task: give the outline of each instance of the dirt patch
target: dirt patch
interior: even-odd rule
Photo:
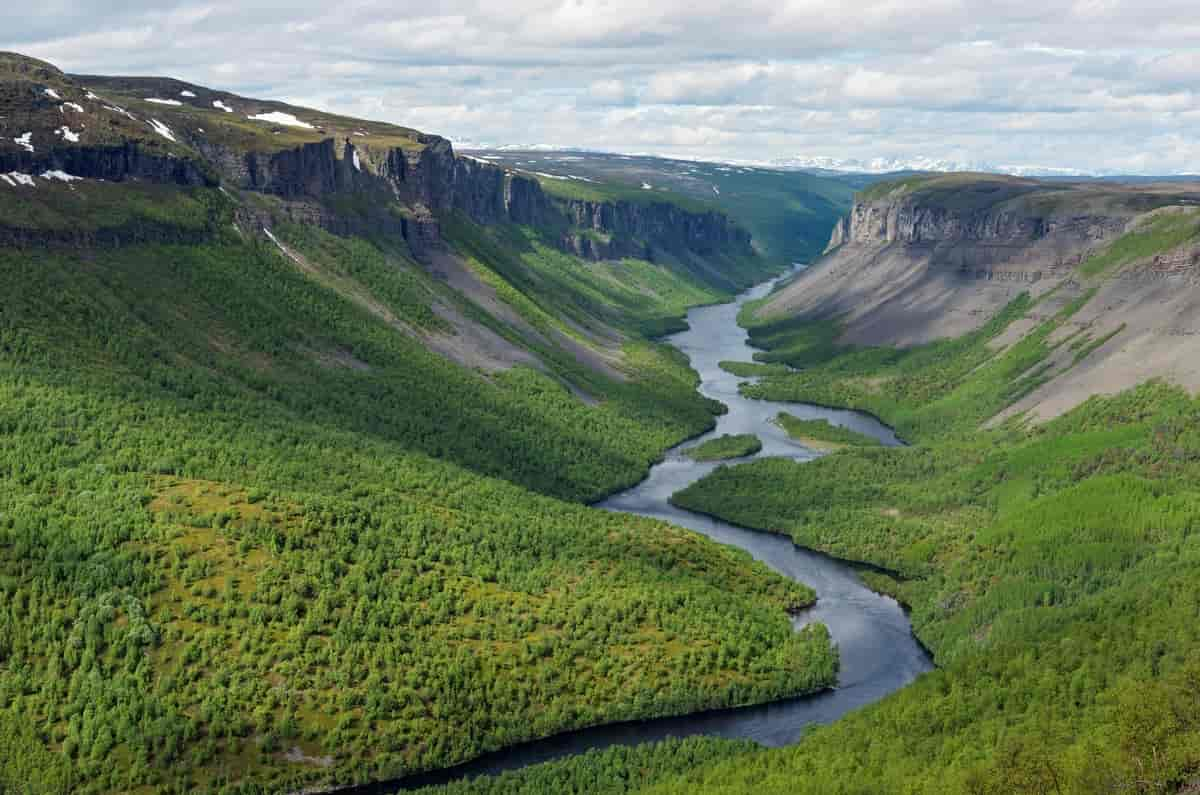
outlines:
[[[1035,420],[1049,419],[1068,411],[1094,394],[1112,395],[1153,378],[1160,378],[1193,391],[1200,389],[1200,288],[1184,275],[1169,279],[1145,282],[1117,279],[1105,281],[1098,294],[1073,317],[1071,325],[1056,332],[1055,339],[1062,339],[1085,328],[1089,341],[1099,341],[1115,331],[1114,336],[1079,362],[1072,364],[1076,353],[1065,344],[1055,353],[1055,359],[1070,359],[1066,371],[1013,405],[993,421],[1027,412]],[[1081,352],[1090,342],[1084,342],[1076,348]]]
[[[931,247],[899,244],[883,245],[848,244],[792,281],[759,311],[761,317],[802,315],[816,319],[839,318],[846,328],[840,342],[846,344],[909,347],[938,339],[962,335],[978,328],[1026,289],[1036,297],[1068,278],[1069,272],[1057,273],[1039,264],[1020,262],[963,268],[965,253],[936,252]],[[978,260],[1011,259],[1012,251],[978,255]]]
[[[427,268],[431,275],[447,284],[457,292],[466,297],[493,317],[504,322],[532,340],[546,345],[549,341],[510,305],[499,297],[494,288],[481,280],[460,257],[446,250],[430,252]]]
[[[287,751],[284,757],[289,763],[304,764],[308,764],[326,768],[331,767],[334,763],[333,757],[328,755],[324,756],[312,756],[305,754],[303,750],[298,746],[294,746]]]
[[[464,316],[458,309],[443,302],[438,302],[433,305],[434,312],[454,328],[454,333],[421,332],[417,335],[429,348],[466,367],[491,372],[506,370],[516,365],[526,365],[548,373],[548,369],[540,358],[503,337],[491,329]]]
[[[544,332],[536,328],[498,295],[495,289],[481,280],[460,257],[448,251],[440,251],[430,255],[428,268],[430,273],[470,300],[493,317],[503,322],[531,341],[548,346],[555,346],[569,353],[580,364],[615,380],[627,380],[627,376],[618,368],[621,358],[620,348],[607,349],[599,343],[594,347],[560,330],[552,329]],[[583,336],[592,336],[589,332],[575,324],[570,326]],[[453,325],[461,330],[456,320]]]

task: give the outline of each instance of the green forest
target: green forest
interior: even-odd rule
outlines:
[[[675,504],[746,526],[785,532],[802,545],[873,565],[863,580],[911,607],[914,630],[935,656],[939,668],[869,707],[813,730],[796,746],[772,750],[713,745],[685,771],[669,772],[676,749],[648,747],[637,768],[656,771],[653,782],[629,774],[627,792],[679,795],[699,793],[971,793],[975,795],[1193,792],[1200,779],[1200,537],[1200,401],[1174,386],[1152,382],[1113,397],[1096,397],[1057,419],[1033,426],[1016,419],[990,427],[983,422],[1030,388],[1029,376],[1059,344],[1050,337],[1086,301],[1086,294],[1000,356],[987,343],[1031,306],[1023,296],[989,325],[965,337],[906,350],[836,348],[837,325],[771,319],[750,330],[768,351],[762,358],[802,366],[804,371],[771,375],[743,390],[749,395],[865,409],[898,428],[910,447],[850,445],[810,463],[770,458],[720,469],[671,498]],[[597,757],[527,777],[522,793],[572,791],[604,766]],[[493,782],[483,780],[457,791],[487,793]]]
[[[836,681],[837,657],[823,626],[794,633],[788,614],[813,603],[812,590],[774,575],[747,555],[662,523],[579,505],[637,481],[667,448],[712,426],[717,405],[695,394],[696,377],[678,352],[648,340],[647,331],[675,326],[688,306],[728,296],[683,263],[584,263],[553,251],[530,230],[476,227],[453,217],[444,222],[454,251],[523,320],[515,325],[490,313],[413,259],[402,238],[338,238],[313,227],[276,223],[274,234],[290,251],[234,225],[240,209],[219,191],[189,188],[160,203],[135,186],[84,185],[73,188],[88,211],[88,244],[11,247],[0,253],[0,671],[0,791],[28,793],[175,792],[268,792],[390,778],[453,764],[508,744],[598,723],[760,702],[823,688]],[[482,373],[456,364],[426,348],[424,335],[449,334],[447,306],[536,355],[543,366]],[[560,340],[590,341],[605,329],[620,355],[619,377],[585,366]],[[708,754],[703,745],[677,748],[677,761]],[[53,193],[68,189],[46,185],[37,200],[56,207]]]
[[[1200,402],[1174,387],[1154,382],[1114,397],[1095,397],[1061,418],[1036,426],[1014,420],[992,428],[979,423],[1030,389],[1030,375],[1057,344],[1047,340],[1084,301],[1072,302],[1035,332],[997,357],[986,343],[1029,306],[1023,296],[984,329],[959,339],[903,351],[872,349],[819,356],[830,331],[793,322],[790,335],[769,330],[776,347],[807,369],[746,386],[748,394],[860,408],[875,412],[915,444],[907,448],[851,447],[808,464],[772,459],[722,469],[673,497],[674,503],[748,526],[785,530],[799,543],[891,571],[864,575],[869,583],[911,606],[915,633],[935,654],[939,669],[881,702],[814,733],[796,748],[757,756],[745,764],[721,764],[654,792],[704,791],[698,781],[761,792],[872,792],[1067,793],[1180,791],[1200,777],[1200,671],[1195,662],[1200,633],[1200,537],[1195,533],[1200,506]]]

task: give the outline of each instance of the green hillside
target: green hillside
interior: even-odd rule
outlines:
[[[710,745],[684,768],[671,767],[678,751],[669,745],[640,748],[637,769],[653,771],[653,780],[630,776],[606,791],[666,795],[704,793],[943,793],[1000,794],[1191,793],[1200,781],[1200,577],[1200,541],[1195,529],[1200,504],[1200,398],[1156,380],[1114,396],[1096,396],[1059,418],[1037,425],[1016,418],[994,426],[985,422],[1040,383],[1050,356],[1079,348],[1081,335],[1060,333],[1093,295],[1087,291],[998,353],[995,341],[1032,303],[1025,294],[980,330],[958,338],[906,349],[836,347],[837,324],[781,318],[750,327],[755,342],[770,348],[764,359],[788,362],[801,370],[768,372],[742,390],[750,396],[872,411],[912,443],[905,447],[845,445],[836,454],[803,464],[776,457],[721,468],[671,497],[674,504],[748,527],[786,534],[804,546],[877,566],[861,575],[872,587],[910,606],[914,631],[935,656],[939,668],[872,705],[812,731],[796,746],[772,750]],[[509,774],[524,787],[506,790],[503,777],[460,786],[455,792],[566,792],[617,762],[582,756],[551,768]],[[1173,215],[1148,231],[1158,235],[1193,234],[1185,215]],[[1113,249],[1132,246],[1147,229],[1138,228]],[[1073,368],[1087,359],[1086,354],[1066,357]]]
[[[660,522],[595,510],[581,504],[638,481],[666,449],[712,426],[718,404],[700,397],[684,357],[651,337],[679,326],[689,306],[718,301],[773,270],[744,246],[654,246],[655,259],[583,260],[563,250],[559,226],[511,223],[498,201],[513,185],[508,175],[462,164],[444,142],[414,133],[155,79],[69,78],[46,64],[7,55],[0,63],[4,124],[30,125],[35,152],[5,138],[0,204],[0,793],[281,792],[399,777],[570,728],[770,700],[824,688],[836,680],[837,656],[822,625],[795,633],[789,614],[814,602],[813,590],[776,576],[747,556]],[[38,137],[66,112],[124,120],[81,142]],[[312,127],[277,135],[211,105],[217,101],[305,118]],[[318,125],[376,136],[375,148],[335,150]],[[520,182],[531,208],[551,214],[554,202]],[[179,138],[167,143],[140,114],[150,110]],[[148,100],[194,94],[176,106]]]
[[[1152,383],[1112,398],[1096,397],[1059,419],[1033,428],[1015,422],[984,430],[978,423],[1031,388],[1041,363],[1059,344],[1047,340],[1083,303],[1075,302],[999,357],[987,345],[1019,311],[1023,300],[973,336],[901,352],[868,350],[833,355],[799,373],[769,377],[746,391],[774,399],[804,400],[873,410],[916,443],[907,449],[853,448],[802,466],[777,458],[720,470],[673,497],[675,503],[749,526],[787,531],[798,543],[891,569],[895,575],[868,575],[871,583],[912,606],[914,631],[934,651],[940,669],[872,707],[815,733],[797,748],[707,770],[687,780],[719,781],[729,790],[779,793],[843,791],[851,769],[875,791],[1063,793],[1181,791],[1200,774],[1200,670],[1196,666],[1199,549],[1193,526],[1200,503],[1199,401],[1174,387]],[[685,792],[681,783],[654,792]],[[813,339],[812,331],[797,330],[796,339]]]
[[[661,450],[711,422],[710,406],[692,393],[694,376],[675,355],[630,336],[625,381],[610,380],[545,347],[550,373],[520,367],[485,377],[449,362],[363,307],[361,297],[420,330],[440,327],[430,301],[451,299],[401,248],[280,225],[277,237],[315,269],[306,274],[269,242],[245,238],[228,223],[235,207],[219,192],[197,189],[157,222],[211,230],[202,242],[5,251],[0,257],[6,296],[0,314],[0,426],[3,430],[0,542],[4,619],[0,639],[0,706],[24,766],[44,748],[43,791],[56,791],[52,769],[75,791],[113,791],[148,782],[190,788],[248,782],[347,781],[451,764],[488,749],[573,726],[774,698],[827,684],[835,664],[823,629],[796,636],[784,611],[812,601],[812,593],[690,533],[545,498],[482,473],[569,498],[594,496],[636,479]],[[642,317],[655,320],[712,293],[642,264],[629,270],[676,288]],[[590,407],[562,385],[570,377],[604,400]],[[4,780],[18,781],[17,756],[9,755]]]

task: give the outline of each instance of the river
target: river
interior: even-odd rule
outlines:
[[[932,661],[913,636],[908,619],[899,604],[864,587],[852,566],[796,545],[783,536],[744,529],[674,507],[668,501],[670,495],[708,474],[719,464],[695,462],[680,451],[722,434],[754,433],[762,440],[763,450],[754,457],[781,456],[804,462],[818,455],[790,439],[771,420],[782,410],[806,419],[821,418],[872,436],[893,447],[901,443],[890,429],[868,415],[802,404],[748,400],[737,392],[741,379],[720,369],[721,360],[751,361],[755,349],[748,344],[748,335],[735,321],[742,304],[769,294],[779,279],[751,288],[732,303],[692,309],[688,314],[689,330],[672,335],[667,340],[686,354],[701,377],[700,392],[729,406],[712,432],[671,450],[640,484],[599,503],[597,507],[663,519],[695,530],[716,541],[743,549],[775,571],[815,588],[819,602],[793,619],[797,628],[811,622],[825,623],[838,647],[841,665],[837,688],[822,693],[755,706],[603,726],[566,733],[497,751],[456,767],[385,784],[354,788],[355,795],[390,792],[514,769],[599,748],[701,734],[752,740],[766,746],[777,747],[797,742],[808,725],[833,721],[848,711],[875,702],[932,668]]]

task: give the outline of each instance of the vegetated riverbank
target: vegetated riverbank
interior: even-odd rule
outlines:
[[[785,412],[780,412],[775,420],[793,439],[813,449],[827,451],[834,451],[849,446],[878,446],[879,441],[870,436],[845,429],[831,424],[824,420],[803,420]]]
[[[916,444],[902,449],[851,448],[802,467],[777,459],[724,468],[676,495],[678,504],[750,526],[768,528],[834,554],[877,562],[906,576],[881,584],[912,607],[914,630],[938,654],[940,669],[875,706],[820,730],[794,749],[711,766],[654,791],[682,793],[684,780],[718,782],[728,791],[819,793],[844,786],[851,771],[878,791],[1015,792],[1177,791],[1200,778],[1200,635],[1194,618],[1200,606],[1200,543],[1190,519],[1200,512],[1200,402],[1175,387],[1151,383],[1112,397],[1096,397],[1054,421],[1032,427],[1013,422],[981,428],[979,423],[1036,386],[1038,366],[1062,344],[1054,334],[1082,304],[1069,305],[1021,342],[997,352],[992,343],[1026,306],[1022,297],[996,321],[963,338],[902,351],[821,352],[809,343],[829,336],[820,327],[794,324],[791,335],[772,330],[774,346],[805,366],[803,372],[767,378],[745,389],[749,395],[859,406],[897,424]]]
[[[726,435],[713,438],[691,447],[685,448],[682,453],[697,461],[719,461],[745,457],[753,455],[762,450],[762,444],[758,437],[752,434],[740,434],[736,435]]]
[[[511,771],[502,777],[486,777],[453,785],[453,792],[555,791],[547,780],[591,781],[595,770],[623,763],[604,747],[704,734],[727,738],[750,738],[763,745],[778,746],[796,742],[812,724],[832,721],[851,710],[875,702],[931,668],[930,658],[912,635],[903,609],[893,600],[877,594],[862,583],[854,567],[824,554],[804,549],[779,536],[739,527],[672,507],[669,495],[717,468],[717,462],[697,462],[683,455],[686,445],[673,451],[637,486],[604,502],[604,507],[665,519],[744,550],[776,571],[816,588],[818,603],[801,615],[797,625],[816,621],[828,626],[839,652],[838,688],[818,695],[744,708],[572,733],[495,755],[483,765],[455,772],[466,776]],[[735,319],[742,304],[766,294],[771,283],[745,293],[736,303],[691,310],[688,330],[670,338],[700,375],[700,393],[729,406],[709,436],[756,432],[763,444],[762,456],[786,456],[799,462],[814,459],[814,453],[793,441],[772,420],[785,406],[744,399],[738,392],[739,378],[720,367],[721,360],[749,360],[753,353]],[[851,412],[788,404],[787,410],[855,428],[887,445],[900,444],[891,431],[867,417]],[[660,745],[645,746],[643,769],[653,771],[655,781],[687,767],[654,761]],[[569,755],[555,764],[511,769]],[[720,743],[706,747],[713,753],[725,753]],[[642,779],[636,774],[626,777],[629,786]],[[702,753],[691,760],[693,768],[704,761]],[[576,791],[591,791],[582,784],[574,784]],[[669,748],[665,757],[676,758]]]
[[[137,789],[282,791],[445,767],[495,748],[581,726],[776,699],[824,687],[834,678],[833,650],[817,630],[798,636],[788,613],[813,594],[738,553],[657,521],[607,514],[533,491],[584,499],[638,479],[663,449],[711,423],[713,404],[694,393],[695,376],[677,352],[639,338],[635,320],[681,312],[689,297],[718,295],[655,263],[620,263],[625,285],[612,293],[605,268],[578,268],[580,283],[549,291],[582,307],[636,301],[623,358],[625,381],[596,372],[547,344],[535,349],[562,369],[518,367],[485,376],[442,356],[387,319],[404,317],[421,333],[440,333],[436,309],[451,306],[515,337],[516,332],[428,273],[397,238],[358,239],[277,226],[278,242],[317,272],[303,269],[276,245],[233,230],[236,201],[215,189],[197,188],[153,207],[172,220],[185,209],[213,222],[204,243],[172,241],[101,249],[50,247],[0,251],[0,282],[7,286],[0,320],[0,710],[0,787],[72,795]],[[481,246],[473,268],[527,311],[548,335],[556,327],[514,288],[518,268],[553,270],[567,256],[531,242],[514,257]],[[139,185],[72,185],[72,189],[135,214],[145,210]],[[588,406],[554,378],[565,372],[605,403]],[[37,201],[53,202],[60,188],[43,185]]]

